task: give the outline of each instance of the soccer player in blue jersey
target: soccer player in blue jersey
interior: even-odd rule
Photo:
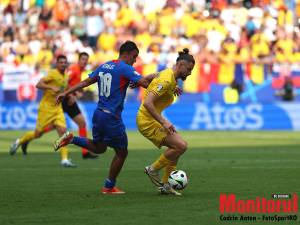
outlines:
[[[134,42],[128,41],[122,44],[119,50],[119,59],[107,62],[101,65],[94,71],[90,74],[88,78],[57,96],[57,103],[61,102],[66,96],[92,84],[96,82],[98,83],[99,95],[98,105],[94,113],[92,121],[93,127],[92,126],[93,140],[86,138],[73,136],[73,134],[69,132],[66,133],[54,143],[55,150],[69,144],[73,144],[87,149],[91,152],[97,154],[104,153],[109,146],[115,150],[115,155],[111,163],[109,174],[101,191],[104,194],[123,194],[124,192],[115,186],[117,177],[122,168],[128,153],[128,140],[124,124],[121,117],[122,112],[127,89],[130,82],[146,88],[155,76],[154,74],[144,77],[137,73],[132,66],[136,60],[139,53],[139,50]]]

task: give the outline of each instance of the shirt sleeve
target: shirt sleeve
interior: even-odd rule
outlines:
[[[166,93],[167,93],[171,86],[171,83],[168,81],[158,79],[155,83],[151,84],[151,86],[150,86],[148,91],[153,93],[157,95],[157,96],[161,96]]]
[[[124,71],[124,76],[129,80],[135,83],[139,81],[142,77],[133,67],[129,67],[129,66],[125,68]]]
[[[87,76],[90,78],[97,79],[98,80],[99,79],[98,72],[99,74],[98,68],[92,72]]]
[[[47,75],[43,78],[45,82],[49,82],[53,80],[54,79],[53,72],[51,71],[49,71]]]

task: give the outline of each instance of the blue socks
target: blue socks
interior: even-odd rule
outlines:
[[[116,182],[115,180],[111,180],[108,178],[106,179],[104,184],[105,188],[109,188],[110,189],[114,187]]]
[[[88,144],[88,139],[84,137],[78,137],[74,136],[71,142],[72,144],[85,148],[87,148]]]

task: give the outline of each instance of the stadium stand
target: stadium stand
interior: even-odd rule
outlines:
[[[103,0],[1,0],[0,5],[0,100],[11,101],[34,101],[40,97],[34,88],[34,83],[53,65],[55,56],[62,53],[66,54],[70,63],[76,62],[78,52],[85,51],[91,55],[89,69],[93,69],[100,63],[117,56],[117,49],[124,40],[130,39],[138,43],[140,50],[140,59],[135,65],[141,74],[147,74],[161,70],[171,65],[177,55],[176,51],[188,47],[195,56],[197,63],[192,75],[185,83],[183,89],[188,94],[181,97],[192,101],[199,100],[206,102],[217,101],[230,103],[236,92],[226,89],[234,82],[239,94],[238,102],[271,102],[285,100],[275,93],[284,88],[285,81],[290,78],[295,93],[299,93],[300,83],[300,32],[299,28],[300,6],[300,1],[268,0],[253,1],[225,0],[189,0],[185,1],[175,0],[150,1],[138,0],[119,0],[115,1]],[[138,98],[143,94],[133,93],[129,94]],[[296,95],[293,101],[299,101],[300,97]]]

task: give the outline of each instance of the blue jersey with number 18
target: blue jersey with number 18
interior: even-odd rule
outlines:
[[[98,85],[98,93],[99,97],[98,108],[104,110],[108,110],[113,114],[117,116],[121,116],[121,112],[122,112],[127,89],[130,81],[134,82],[138,82],[142,78],[140,74],[131,66],[120,60],[114,60],[105,63],[101,65],[95,70],[91,73],[89,75],[90,78],[96,78]]]

